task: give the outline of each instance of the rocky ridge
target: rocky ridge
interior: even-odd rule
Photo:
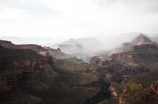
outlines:
[[[0,40],[0,45],[6,48],[11,49],[30,49],[34,51],[38,54],[44,56],[52,56],[54,58],[58,59],[71,60],[77,62],[82,62],[82,60],[77,59],[77,57],[63,53],[59,48],[57,49],[53,49],[49,47],[43,47],[39,45],[31,44],[18,45],[11,43],[11,41]]]
[[[132,47],[134,46],[138,46],[142,44],[156,44],[156,42],[152,42],[148,37],[142,34],[139,35],[134,39],[130,42],[128,42],[122,43],[122,45],[116,49],[115,49],[110,53],[119,53],[124,52],[128,50]]]

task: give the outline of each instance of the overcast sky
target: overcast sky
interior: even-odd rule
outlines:
[[[4,36],[27,37],[32,37],[30,36],[37,37],[37,36],[44,37],[51,37],[55,39],[66,38],[78,38],[97,35],[116,35],[121,33],[130,32],[141,32],[149,34],[152,33],[158,33],[158,0],[0,0],[0,37]]]

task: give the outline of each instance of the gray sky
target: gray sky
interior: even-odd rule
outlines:
[[[37,37],[37,36],[44,37],[51,37],[55,39],[67,38],[78,38],[97,35],[117,35],[121,33],[130,32],[141,32],[149,34],[152,33],[158,33],[158,0],[0,0],[0,37],[4,36],[27,37],[32,37],[30,36]]]

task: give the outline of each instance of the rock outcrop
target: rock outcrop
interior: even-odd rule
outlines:
[[[158,100],[158,89],[157,91],[158,86],[158,82],[156,81],[152,83],[150,87],[142,88],[144,87],[140,84],[133,83],[127,86],[126,87],[123,91],[123,93],[119,100],[119,104],[157,104]]]
[[[17,86],[17,80],[20,78],[31,78],[33,79],[37,77],[36,74],[42,72],[44,75],[45,71],[49,71],[52,70],[51,64],[52,65],[54,64],[53,60],[51,56],[43,56],[39,55],[35,52],[29,49],[16,49],[12,50],[3,48],[0,50],[0,73],[1,71],[0,78],[0,82],[1,86],[0,88],[0,92],[7,91],[11,90]]]
[[[112,59],[110,57],[106,56],[91,56],[89,60],[89,64],[103,65],[109,65]]]
[[[36,96],[34,97],[26,92],[25,91],[21,91],[19,86],[21,83],[20,81],[24,82],[23,83],[27,81],[25,80],[29,80],[35,83],[35,82],[39,82],[42,79],[49,77],[50,77],[49,73],[55,73],[53,70],[52,66],[54,65],[53,58],[50,56],[46,56],[40,55],[36,52],[30,49],[17,49],[13,48],[11,49],[7,48],[3,48],[0,44],[0,99],[1,99],[0,103],[5,102],[8,104],[11,104],[7,101],[13,101],[11,102],[15,104],[22,103],[26,103],[29,99],[32,103],[33,104],[37,104],[42,100]],[[18,101],[17,98],[22,99]],[[52,74],[51,77],[54,77]],[[39,81],[35,81],[35,80],[39,80]],[[25,99],[24,97],[25,95]]]

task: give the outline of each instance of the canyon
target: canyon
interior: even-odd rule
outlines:
[[[121,47],[114,49],[117,50],[122,50],[117,53],[113,53],[109,56],[105,54],[92,54],[87,51],[83,51],[84,47],[79,43],[71,39],[61,44],[59,48],[55,49],[48,47],[43,47],[39,45],[33,44],[28,44],[18,45],[14,44],[10,41],[0,40],[0,103],[5,104],[61,104],[109,104],[150,104],[148,103],[156,104],[157,100],[157,92],[158,83],[157,85],[158,76],[157,78],[158,68],[158,47],[157,43],[152,41],[147,37],[140,33],[132,42],[128,43],[123,43]],[[71,54],[67,54],[62,51],[66,51],[64,50],[73,52]],[[79,42],[81,42],[85,40],[77,40]],[[137,98],[134,102],[133,98]]]

